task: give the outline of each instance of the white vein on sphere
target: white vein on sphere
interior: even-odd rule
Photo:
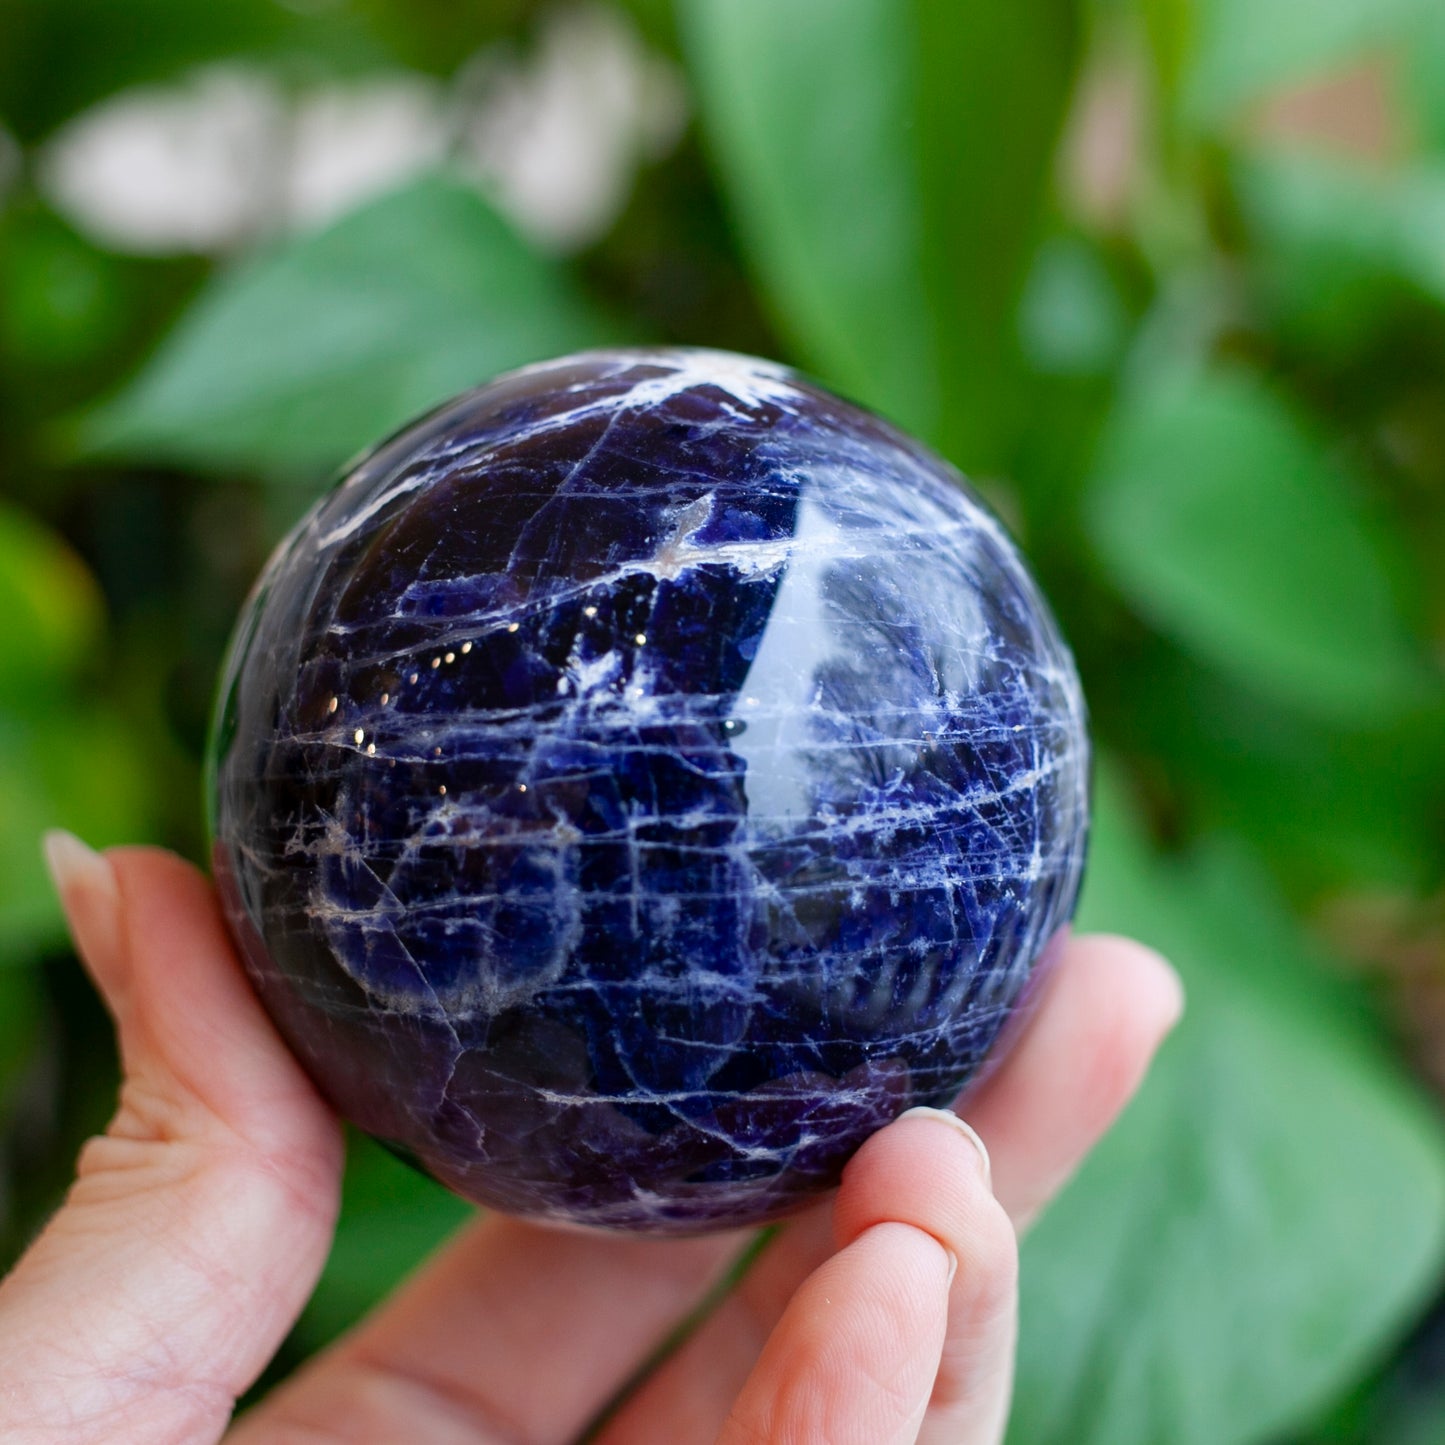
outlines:
[[[584,403],[541,418],[508,434],[508,445],[567,428],[601,412],[650,409],[701,386],[720,391],[746,413],[768,403],[780,403],[796,399],[799,391],[787,367],[725,352],[698,348],[678,348],[651,352],[644,356],[623,351],[598,353],[616,361],[617,375],[641,368],[665,368],[660,375],[639,377],[625,393],[594,395]],[[345,540],[398,499],[425,486],[434,478],[436,462],[449,460],[461,447],[427,456],[428,466],[403,476],[338,525],[315,539],[317,550],[325,550]],[[547,361],[511,374],[544,373],[556,365]],[[597,377],[576,388],[594,393],[599,389]],[[351,485],[362,482],[364,470]]]

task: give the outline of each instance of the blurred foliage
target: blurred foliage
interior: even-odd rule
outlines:
[[[1408,705],[1416,691],[1412,662],[1379,551],[1353,504],[1354,494],[1329,453],[1256,378],[1244,371],[1196,370],[1174,378],[1153,376],[1118,399],[1088,496],[1092,536],[1103,567],[1140,612],[1194,653],[1285,704],[1351,721],[1391,715]],[[1310,546],[1294,545],[1303,518],[1308,518]]]
[[[1015,4],[943,5],[927,0],[834,4],[829,0],[687,0],[679,6],[707,133],[742,237],[770,308],[803,359],[846,393],[862,397],[953,455],[991,466],[1001,457],[1015,389],[1008,384],[1017,347],[1011,319],[1042,206],[1043,185],[1072,83],[1080,23],[1071,0],[1015,0]]]
[[[619,323],[609,327],[553,267],[515,235],[470,186],[432,176],[368,205],[319,236],[305,238],[218,279],[192,306],[133,384],[88,419],[80,434],[92,449],[162,457],[184,464],[244,467],[314,483],[315,476],[476,379],[543,357],[619,340],[626,334]]]
[[[53,137],[95,105],[221,62],[257,67],[286,92],[371,77],[431,76],[459,112],[542,49],[552,10],[520,0],[243,0],[213,8],[182,0],[0,0],[0,178],[0,1002],[0,1252],[12,1257],[59,1197],[81,1138],[102,1124],[116,1083],[106,1021],[69,955],[37,855],[40,830],[63,824],[98,844],[144,838],[203,855],[198,777],[214,674],[230,623],[269,546],[350,453],[420,409],[502,368],[601,340],[683,341],[782,355],[922,434],[974,477],[1029,550],[1080,659],[1106,764],[1083,923],[1136,933],[1176,958],[1192,1008],[1138,1102],[1027,1243],[1016,1440],[1121,1445],[1416,1445],[1445,1431],[1445,1139],[1437,1090],[1445,1047],[1445,43],[1439,0],[627,0],[616,12],[687,80],[692,125],[670,152],[645,161],[608,233],[571,255],[538,241],[469,170],[460,129],[446,165],[406,177],[320,227],[272,226],[221,254],[122,255],[44,184]],[[277,1373],[343,1329],[465,1215],[465,1208],[364,1141],[355,1141],[338,1246]]]
[[[1166,952],[1180,970],[1189,999],[1188,1016],[1158,1058],[1149,1086],[1025,1245],[1022,1356],[1014,1438],[1030,1442],[1163,1441],[1204,1445],[1253,1440],[1317,1407],[1369,1361],[1378,1339],[1430,1291],[1445,1242],[1445,1166],[1438,1121],[1383,1049],[1369,1003],[1331,974],[1277,900],[1257,859],[1235,839],[1207,837],[1179,859],[1152,858],[1107,768],[1097,802],[1093,868],[1080,926],[1129,931]]]

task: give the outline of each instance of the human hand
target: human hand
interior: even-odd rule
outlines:
[[[78,948],[118,1024],[124,1077],[119,1109],[106,1134],[85,1146],[67,1202],[0,1288],[0,1436],[14,1445],[177,1445],[221,1439],[235,1405],[283,1339],[314,1285],[332,1239],[342,1161],[339,1125],[270,1026],[247,984],[203,876],[170,855],[140,848],[97,855],[66,835],[52,835],[48,852]],[[1155,954],[1123,939],[1071,938],[1035,1014],[998,1073],[969,1100],[969,1119],[992,1153],[992,1168],[966,1128],[931,1110],[908,1114],[873,1136],[850,1162],[837,1196],[788,1221],[739,1285],[601,1426],[597,1445],[813,1445],[893,1445],[911,1441],[983,1445],[1001,1440],[1009,1402],[1016,1309],[1016,1234],[1064,1182],[1131,1095],[1181,1007],[1178,980]],[[674,1242],[560,1233],[499,1215],[471,1223],[383,1307],[242,1419],[227,1436],[232,1445],[461,1445],[572,1442],[728,1268],[751,1237],[740,1232]]]

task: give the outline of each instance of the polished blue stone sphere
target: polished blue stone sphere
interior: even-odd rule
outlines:
[[[677,1233],[768,1220],[828,1187],[866,1136],[913,1104],[946,1105],[994,1058],[1077,894],[1086,835],[1088,750],[1078,677],[1047,608],[1004,530],[944,462],[882,421],[777,365],[703,349],[586,352],[509,374],[423,418],[369,455],[299,523],[269,564],[239,624],[226,669],[213,749],[214,858],[227,916],[263,1001],[290,1045],[340,1112],[473,1201],[557,1222]]]

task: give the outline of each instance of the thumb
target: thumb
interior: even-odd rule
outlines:
[[[63,1206],[0,1289],[0,1436],[9,1441],[193,1442],[219,1439],[239,1394],[254,1380],[298,1314],[325,1260],[337,1203],[341,1153],[337,1124],[263,1016],[224,931],[210,886],[195,869],[155,849],[123,849],[102,857],[68,834],[50,834],[45,849],[79,951],[117,1022],[124,1076],[119,1108],[107,1132],[82,1150],[75,1182]]]

